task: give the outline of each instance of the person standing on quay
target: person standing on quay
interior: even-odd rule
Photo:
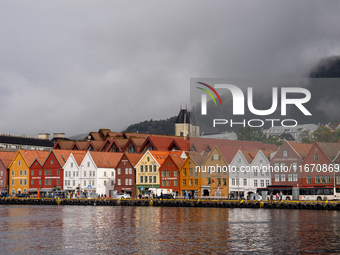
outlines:
[[[283,194],[281,190],[280,193],[280,201],[282,201]]]
[[[280,199],[279,198],[279,194],[277,192],[276,194],[276,200]]]

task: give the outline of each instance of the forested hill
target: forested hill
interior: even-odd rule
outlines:
[[[340,56],[333,56],[331,57],[325,58],[321,60],[318,64],[310,73],[310,77],[313,78],[340,78]]]
[[[175,135],[175,123],[177,116],[176,116],[162,120],[152,120],[142,122],[135,124],[130,125],[124,132],[135,132],[152,134],[171,135]]]

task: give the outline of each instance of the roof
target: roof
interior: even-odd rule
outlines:
[[[7,151],[0,151],[0,158],[3,163],[6,169],[7,168],[8,168],[11,163],[13,160],[17,152]]]
[[[189,157],[190,155],[190,162],[191,160],[194,161],[198,166],[202,165],[202,164],[208,155],[208,153],[207,152],[203,153],[190,152]]]
[[[53,150],[54,155],[55,155],[58,160],[59,164],[63,167],[71,153],[75,152],[72,150]]]
[[[100,150],[102,147],[105,141],[90,141],[87,146],[86,149],[87,151],[89,148],[91,144],[92,146],[96,151],[100,151]]]
[[[142,151],[148,143],[149,141],[153,146],[155,151],[156,150],[160,151],[164,151],[168,150],[168,149],[174,138],[175,137],[161,136],[149,136],[144,142],[142,146],[140,147],[140,151]]]
[[[312,146],[312,144],[301,143],[293,142],[288,142],[288,143],[298,154],[301,158],[303,160],[308,154]]]
[[[74,143],[73,141],[67,140],[58,140],[53,147],[53,149],[57,149],[58,145],[59,145],[61,149],[66,150],[70,150],[72,147]]]
[[[133,137],[146,138],[152,134],[140,133],[124,132],[124,136],[127,138]]]
[[[175,146],[180,150],[185,151],[190,151],[190,139],[176,138],[175,137],[169,146],[168,148],[170,151],[172,147]]]
[[[50,152],[51,151],[42,151],[24,150],[19,150],[27,163],[30,166],[34,161],[36,159],[42,164],[46,159]]]
[[[154,158],[158,163],[161,166],[165,160],[168,155],[169,155],[169,151],[149,151],[149,152]]]
[[[86,154],[86,151],[72,151],[72,154],[75,160],[78,165],[79,167],[82,162]]]
[[[74,149],[74,147],[78,148],[80,150],[85,150],[89,143],[88,141],[76,141],[71,148],[72,149]]]
[[[295,141],[295,138],[289,133],[284,133],[280,135],[279,134],[278,138],[284,140],[291,141]]]
[[[340,150],[340,143],[325,143],[315,142],[322,150],[330,160],[331,161],[333,161],[336,157],[338,154]]]
[[[253,160],[256,156],[259,151],[260,150],[241,150],[242,153],[249,164],[251,164]]]
[[[54,145],[54,144],[51,140],[45,139],[32,138],[16,136],[12,136],[0,135],[0,143],[9,144],[33,146],[47,147],[51,147],[51,149]]]
[[[130,163],[131,163],[134,168],[136,165],[143,156],[143,154],[133,153],[125,153],[125,155],[128,159]]]
[[[105,152],[95,152],[91,151],[89,152],[94,162],[98,168],[116,168],[119,162],[123,155],[123,153],[117,152],[119,153]]]
[[[185,160],[181,157],[180,156],[175,154],[176,155],[172,154],[169,154],[168,158],[169,156],[173,161],[177,167],[177,168],[181,168],[181,167],[183,164]]]
[[[115,143],[117,144],[121,151],[122,150],[123,150],[124,147],[128,140],[129,139],[121,138],[116,138],[118,139],[114,139]]]
[[[196,125],[195,115],[185,109],[181,109],[175,121],[175,124],[184,124],[186,123]]]

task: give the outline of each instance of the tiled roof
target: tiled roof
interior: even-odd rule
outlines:
[[[120,138],[116,138],[118,139],[114,139],[116,143],[119,147],[122,151],[124,147],[128,140],[129,139]]]
[[[119,153],[115,152],[116,153],[108,152],[95,152],[91,151],[89,152],[94,162],[98,168],[116,168],[118,163],[122,157],[123,155],[123,153]]]
[[[231,163],[238,151],[243,149],[243,147],[241,146],[218,146],[218,148],[222,155],[225,161],[229,164]]]
[[[126,156],[132,165],[134,168],[135,166],[143,156],[143,154],[133,153],[125,153]]]
[[[149,136],[144,142],[140,148],[141,152],[147,144],[149,142],[155,147],[154,150],[163,151],[164,151],[168,150],[169,146],[173,140],[173,137],[163,136]]]
[[[241,150],[242,153],[249,164],[251,164],[253,160],[256,156],[259,151],[260,150]]]
[[[171,157],[171,158],[179,170],[180,167],[181,169],[181,167],[183,164],[185,160],[178,155],[170,154],[169,157]]]
[[[312,146],[312,144],[299,143],[295,142],[288,142],[291,147],[298,153],[302,160],[307,156]]]
[[[72,154],[75,160],[78,165],[79,167],[82,162],[86,154],[86,151],[72,151]]]
[[[43,163],[49,154],[51,152],[47,151],[41,151],[23,150],[19,150],[29,166],[33,163],[36,158],[40,163],[41,164]]]
[[[163,165],[162,164],[165,160],[168,155],[169,155],[169,151],[149,151],[150,153],[158,163],[159,165]]]
[[[85,141],[78,141],[74,143],[78,146],[79,150],[85,150],[88,145],[89,142]]]
[[[61,166],[63,167],[70,155],[70,154],[74,152],[73,150],[53,150],[53,152],[58,160]]]
[[[185,151],[189,151],[190,149],[190,139],[176,138],[175,137],[169,146],[168,149],[172,149],[170,148],[174,145],[179,148],[179,150]]]
[[[136,133],[124,132],[124,136],[127,138],[133,137],[146,138],[152,134],[138,133]]]
[[[36,146],[45,147],[50,147],[52,148],[54,144],[51,140],[45,139],[32,138],[15,136],[8,136],[0,135],[0,143],[18,145]]]
[[[16,154],[16,152],[6,151],[0,151],[0,158],[2,161],[6,169],[7,168],[8,168],[10,164],[13,160]]]
[[[53,147],[54,150],[56,148],[58,144],[60,145],[61,149],[66,150],[70,150],[74,143],[73,141],[67,140],[58,140]]]
[[[203,153],[190,152],[190,160],[192,160],[199,166],[201,166],[204,161],[208,155],[208,153],[207,152]]]
[[[102,141],[103,140],[101,136],[100,136],[98,132],[90,132],[90,134],[92,138],[92,140],[98,141]]]
[[[100,150],[103,145],[105,141],[90,141],[86,148],[86,150],[89,150],[90,145],[92,145],[92,146],[96,151],[100,151]]]
[[[124,152],[127,148],[128,148],[130,143],[132,143],[137,150],[138,153],[139,151],[139,149],[144,142],[146,138],[140,138],[134,137],[130,137],[126,143],[123,149]]]
[[[340,143],[324,143],[316,142],[317,144],[322,150],[330,160],[331,161],[333,161],[338,154],[340,150]]]

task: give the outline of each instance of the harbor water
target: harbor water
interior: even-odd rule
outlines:
[[[226,208],[126,207],[112,207],[64,206],[0,205],[0,234],[1,254],[174,254],[235,253],[243,254],[248,252],[263,253],[323,253],[327,252],[340,253],[340,211],[308,210],[254,209]]]

